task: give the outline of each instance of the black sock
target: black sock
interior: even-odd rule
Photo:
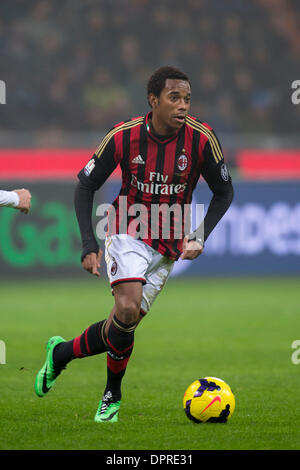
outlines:
[[[76,358],[81,358],[98,354],[105,352],[107,348],[104,336],[105,320],[94,324],[89,327],[79,336],[69,341],[60,343],[54,348],[53,357],[55,367],[64,367],[67,363]]]
[[[133,349],[134,341],[134,330],[136,325],[135,323],[129,324],[124,324],[114,316],[108,331],[107,340],[107,383],[104,395],[110,390],[115,400],[121,400],[121,383],[126,370],[127,364]]]

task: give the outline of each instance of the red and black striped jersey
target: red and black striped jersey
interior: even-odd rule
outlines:
[[[192,194],[201,173],[205,176],[211,169],[224,164],[224,158],[220,144],[212,128],[206,123],[202,122],[191,116],[186,117],[184,125],[174,134],[164,139],[152,134],[148,123],[152,113],[121,122],[115,126],[106,134],[92,158],[78,175],[79,179],[93,190],[97,190],[105,181],[119,164],[122,171],[122,185],[118,196],[113,203],[116,217],[115,221],[110,221],[111,225],[115,223],[113,233],[128,233],[141,239],[165,256],[171,259],[178,259],[182,251],[184,212],[185,205],[190,205],[192,198]],[[171,214],[168,236],[164,236],[164,210],[171,207],[180,208],[180,213],[175,210]],[[157,207],[158,213],[153,209]]]

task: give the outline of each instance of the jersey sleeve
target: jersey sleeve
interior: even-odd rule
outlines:
[[[17,193],[13,191],[8,191],[0,190],[0,206],[15,207],[17,207],[18,206],[20,201],[19,197]]]
[[[114,137],[115,133],[115,128],[108,132],[91,158],[84,167],[77,175],[82,184],[92,190],[96,190],[100,188],[118,165],[121,159],[121,154],[118,148]]]
[[[204,233],[204,240],[205,242],[212,231],[227,211],[233,199],[233,189],[231,177],[224,161],[224,158],[221,146],[214,132],[211,130],[207,134],[208,138],[203,150],[204,161],[201,170],[202,175],[214,195],[211,200],[204,219],[204,228],[201,228],[200,233]]]
[[[205,144],[203,151],[203,155],[204,161],[201,169],[201,173],[203,177],[208,184],[211,189],[216,187],[218,188],[226,185],[231,182],[231,178],[228,169],[224,160],[223,152],[219,141],[216,135],[212,129],[207,132],[207,141]]]

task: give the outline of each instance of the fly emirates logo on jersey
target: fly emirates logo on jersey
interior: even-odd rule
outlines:
[[[137,178],[137,176],[132,174],[131,181],[131,185],[136,188],[140,191],[151,194],[155,194],[168,195],[178,194],[184,191],[187,187],[187,183],[180,184],[168,183],[169,175],[164,175],[158,172],[151,171],[149,174],[149,182],[139,181]]]

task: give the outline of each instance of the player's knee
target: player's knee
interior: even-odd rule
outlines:
[[[121,301],[117,307],[117,316],[122,323],[128,324],[135,323],[137,322],[139,318],[140,308],[140,304],[136,301],[133,299],[131,299],[126,298]]]

